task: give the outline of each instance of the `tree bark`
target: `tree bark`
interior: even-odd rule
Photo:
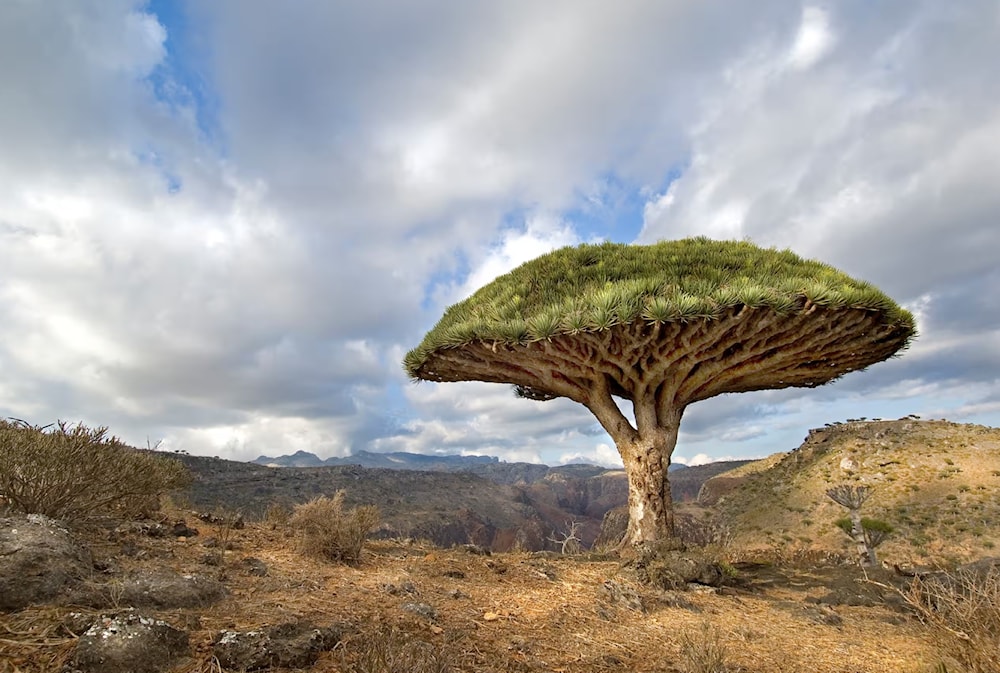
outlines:
[[[849,513],[852,525],[851,535],[855,542],[859,559],[859,564],[863,567],[877,566],[877,560],[874,549],[869,545],[865,537],[860,509],[851,507]]]
[[[615,442],[622,457],[629,483],[629,525],[621,546],[659,546],[675,540],[675,526],[668,472],[671,455],[676,445],[681,410],[673,410],[666,418],[662,418],[653,426],[639,421],[638,437]]]

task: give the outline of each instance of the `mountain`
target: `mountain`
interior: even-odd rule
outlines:
[[[497,463],[499,458],[488,456],[431,455],[402,452],[380,453],[361,451],[346,457],[332,457],[324,460],[309,452],[299,450],[295,454],[272,457],[262,455],[255,459],[252,463],[274,467],[309,467],[345,465],[353,465],[370,468],[400,469],[438,471],[462,471],[473,467]]]

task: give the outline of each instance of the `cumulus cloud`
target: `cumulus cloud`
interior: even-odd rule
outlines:
[[[309,0],[286,5],[238,0],[163,6],[132,0],[0,4],[0,58],[5,65],[0,111],[0,413],[46,422],[58,417],[106,425],[138,444],[148,436],[185,450],[240,457],[305,448],[331,456],[359,449],[474,452],[551,461],[579,456],[614,462],[607,439],[587,410],[564,401],[537,404],[515,399],[504,385],[408,385],[398,362],[450,304],[512,267],[555,247],[600,239],[648,241],[694,234],[742,238],[793,249],[867,278],[918,310],[922,337],[906,357],[805,395],[786,390],[707,401],[687,410],[678,455],[761,452],[838,413],[860,415],[852,405],[917,406],[990,420],[997,393],[999,305],[985,287],[995,286],[1000,162],[1000,84],[985,65],[1000,58],[1000,23],[990,2],[942,3],[638,2],[615,6],[596,1],[350,5]]]

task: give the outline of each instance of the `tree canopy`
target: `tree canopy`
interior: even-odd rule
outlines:
[[[647,342],[654,352],[672,362],[686,337],[694,337],[700,323],[720,322],[746,311],[774,314],[792,335],[806,336],[795,316],[826,314],[826,320],[812,320],[814,331],[840,330],[837,323],[864,323],[863,335],[854,329],[830,335],[830,342],[844,341],[849,348],[826,354],[820,353],[821,338],[787,369],[788,376],[753,382],[764,388],[819,384],[882,360],[906,347],[916,332],[913,317],[872,284],[857,280],[824,263],[804,259],[789,250],[763,249],[751,243],[692,238],[644,246],[609,243],[563,248],[526,263],[490,283],[465,300],[450,307],[438,323],[406,357],[403,365],[413,379],[441,381],[480,380],[515,383],[529,396],[546,399],[563,393],[547,389],[543,381],[527,372],[483,371],[483,346],[496,356],[498,350],[530,352],[532,344],[612,331],[635,332],[635,327],[655,327],[658,334]],[[616,385],[614,393],[631,398],[625,386]],[[712,393],[755,389],[746,385]],[[627,350],[634,356],[642,355],[633,343]],[[637,356],[635,365],[656,365]],[[858,351],[863,343],[869,352]]]

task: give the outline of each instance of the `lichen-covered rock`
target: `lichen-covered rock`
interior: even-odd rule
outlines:
[[[188,634],[164,622],[131,610],[117,613],[100,616],[79,638],[74,659],[75,666],[85,673],[158,673],[174,666],[179,658],[189,652]]]
[[[44,516],[33,514],[0,518],[0,611],[13,611],[53,599],[67,587],[89,576],[92,571],[92,558],[88,549],[75,541],[70,534],[56,521]]]
[[[218,634],[213,642],[213,653],[223,668],[236,670],[251,671],[278,667],[301,668],[310,666],[315,663],[321,652],[332,649],[342,639],[342,631],[334,627],[317,628],[308,622],[282,624],[249,631],[224,631]]]
[[[722,586],[726,581],[726,576],[719,564],[708,559],[680,551],[661,551],[641,554],[623,564],[623,568],[631,573],[640,584],[663,590],[681,590],[686,588],[688,584],[696,584],[714,587]]]
[[[197,575],[181,574],[165,569],[143,572],[127,578],[121,583],[120,602],[136,607],[177,608],[200,607],[214,603],[226,596],[226,590],[223,584],[213,579]]]

